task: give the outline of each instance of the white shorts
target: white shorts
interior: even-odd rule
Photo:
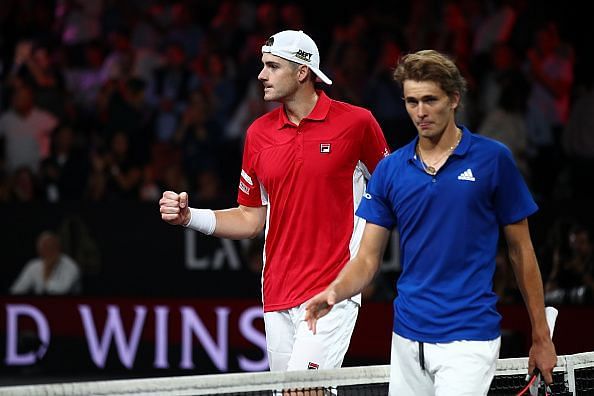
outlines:
[[[355,324],[359,308],[358,304],[350,300],[345,300],[335,305],[331,311],[317,322],[315,336],[309,329],[304,319],[305,315],[305,304],[287,310],[264,313],[265,329],[269,363],[271,371],[290,371],[295,370],[339,368],[342,364]]]
[[[423,358],[421,359],[419,342],[410,340],[393,333],[391,356],[391,366],[389,390],[389,395],[394,396],[468,396],[487,395],[491,383],[495,373],[501,341],[500,337],[489,341],[457,341],[446,343],[423,343]],[[421,368],[421,360],[424,360],[424,369]]]

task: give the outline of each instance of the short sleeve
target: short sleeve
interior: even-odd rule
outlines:
[[[259,207],[267,204],[267,197],[263,188],[260,184],[256,173],[254,164],[256,160],[256,156],[253,144],[252,134],[248,128],[248,131],[244,147],[241,171],[239,181],[237,202],[241,205],[252,207]]]
[[[502,145],[498,153],[494,175],[495,194],[494,195],[494,203],[498,221],[500,225],[508,225],[519,221],[536,212],[538,208],[517,166],[509,149]]]
[[[362,149],[361,157],[361,161],[370,173],[372,174],[380,160],[389,155],[390,150],[380,126],[376,120],[370,112],[368,112],[368,117],[365,123],[361,145]]]
[[[389,173],[387,172],[388,164],[388,160],[382,160],[378,165],[372,176],[358,208],[355,214],[369,222],[381,226],[390,230],[396,225],[396,218],[392,206],[388,197],[388,177]]]

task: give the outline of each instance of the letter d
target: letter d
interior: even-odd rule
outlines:
[[[7,304],[6,308],[7,314],[6,358],[5,363],[8,365],[30,365],[35,363],[38,359],[42,358],[46,351],[50,341],[50,330],[46,319],[42,312],[33,306],[24,304]],[[34,320],[37,326],[38,334],[41,345],[37,351],[31,351],[20,355],[17,350],[18,342],[18,319],[20,315],[24,315],[28,316]]]

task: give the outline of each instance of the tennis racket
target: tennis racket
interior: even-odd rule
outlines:
[[[542,378],[539,370],[535,369],[533,375],[527,375],[526,381],[529,383],[516,395],[521,396],[528,394],[532,396],[550,396],[552,395],[550,387],[546,384]],[[551,338],[552,338],[556,321],[558,314],[558,310],[553,307],[546,307],[545,312],[547,324],[549,328]]]

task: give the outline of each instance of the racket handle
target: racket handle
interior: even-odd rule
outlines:
[[[550,394],[550,388],[544,384],[542,380],[540,371],[536,368],[532,374],[525,377],[527,382],[531,380],[532,376],[536,377],[535,381],[528,387],[529,394],[534,396],[539,395],[545,395]],[[555,324],[558,314],[558,310],[553,307],[545,307],[545,313],[547,324],[549,328],[551,339],[553,335]]]

